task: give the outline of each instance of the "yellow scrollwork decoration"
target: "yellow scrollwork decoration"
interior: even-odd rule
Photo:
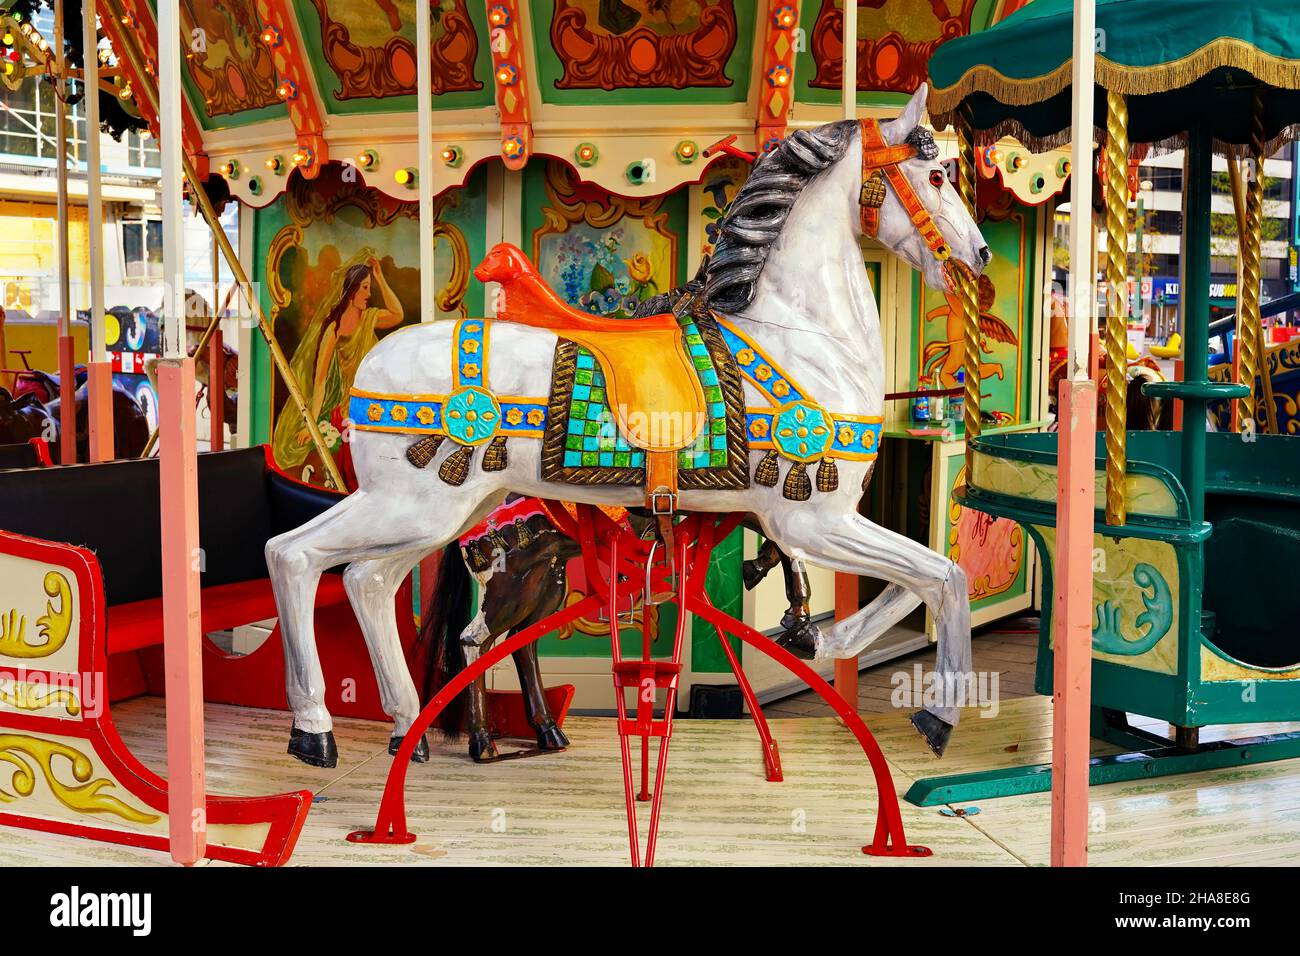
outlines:
[[[0,685],[0,702],[21,710],[32,711],[39,711],[50,705],[62,704],[68,716],[75,717],[80,713],[81,709],[75,693],[67,688],[46,689],[37,684],[26,682],[15,682],[12,691]]]
[[[0,615],[0,656],[25,659],[47,657],[57,652],[65,643],[71,632],[74,605],[70,584],[61,572],[50,570],[44,577],[42,589],[51,600],[46,602],[45,613],[37,619],[36,635],[42,642],[33,645],[25,640],[26,618],[15,607]]]
[[[107,778],[91,779],[94,769],[92,760],[68,744],[24,735],[0,734],[0,762],[11,764],[15,768],[9,782],[13,794],[0,787],[0,802],[13,802],[34,794],[38,770],[55,798],[66,808],[82,814],[111,814],[133,823],[150,824],[161,820],[161,815],[141,811],[102,791],[116,786],[115,782]],[[58,778],[54,768],[55,757],[68,761],[75,784],[65,783]]]

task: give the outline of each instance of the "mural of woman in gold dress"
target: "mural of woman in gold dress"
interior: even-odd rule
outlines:
[[[334,272],[330,290],[309,323],[290,363],[309,407],[335,456],[342,458],[346,450],[342,437],[344,404],[362,357],[378,342],[377,332],[395,327],[404,320],[404,308],[384,277],[380,261],[372,249],[364,248]],[[288,401],[277,416],[272,445],[277,463],[287,471],[302,467],[312,450],[306,425]],[[375,292],[383,305],[370,305]]]

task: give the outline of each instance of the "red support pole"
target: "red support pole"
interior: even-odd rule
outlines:
[[[835,587],[834,596],[836,621],[841,621],[859,611],[859,581],[858,576],[837,571],[835,575]],[[835,689],[850,707],[857,709],[859,669],[858,657],[836,660],[834,664]]]
[[[188,866],[205,856],[206,830],[202,676],[200,569],[203,555],[199,546],[196,426],[193,405],[195,386],[193,358],[160,360],[158,367],[159,397],[160,494],[162,517],[163,614],[168,780],[168,814],[172,858]]]
[[[221,451],[224,446],[224,401],[225,397],[224,376],[224,348],[221,328],[217,326],[210,340],[208,348],[208,388],[207,393],[210,427],[210,451]]]
[[[1054,626],[1052,813],[1051,818],[1051,862],[1053,866],[1085,866],[1087,857],[1093,597],[1092,590],[1092,552],[1094,544],[1096,393],[1095,382],[1064,379],[1060,383],[1058,397],[1062,427],[1059,435]]]
[[[76,424],[77,420],[75,402],[76,381],[75,376],[75,347],[73,335],[59,335],[58,346],[60,383],[59,389],[60,405],[60,464],[76,463]]]

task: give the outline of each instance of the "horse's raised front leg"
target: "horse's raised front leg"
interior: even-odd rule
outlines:
[[[845,620],[818,648],[818,657],[848,657],[913,609],[917,595],[929,608],[936,622],[938,640],[936,670],[941,683],[940,700],[911,718],[934,752],[940,756],[959,717],[961,695],[971,684],[970,611],[965,574],[956,564],[920,543],[876,525],[857,514],[810,508],[788,508],[764,517],[770,533],[791,557],[805,558],[840,571],[883,579],[893,585],[873,602]],[[834,636],[856,634],[854,643],[836,647]]]

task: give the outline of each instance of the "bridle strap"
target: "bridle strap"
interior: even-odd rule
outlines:
[[[892,146],[886,143],[878,120],[864,118],[861,122],[862,181],[864,185],[878,173],[883,175],[893,189],[912,222],[935,257],[942,262],[950,257],[950,250],[941,232],[913,189],[910,182],[898,165],[919,155],[917,147],[908,143]],[[879,208],[863,204],[860,208],[863,234],[875,239],[879,228]]]

